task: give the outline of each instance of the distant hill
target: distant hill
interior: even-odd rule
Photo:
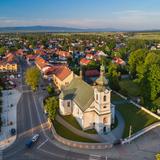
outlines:
[[[118,29],[112,28],[98,28],[94,29],[90,28],[86,29],[75,28],[65,27],[49,26],[23,26],[19,27],[0,27],[0,32],[118,32],[123,31]]]

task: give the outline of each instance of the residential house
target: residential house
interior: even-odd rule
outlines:
[[[91,60],[84,58],[83,57],[80,61],[80,65],[82,65],[87,66],[91,61]]]
[[[18,68],[18,65],[17,64],[15,55],[11,53],[7,53],[5,57],[0,61],[0,72],[17,72]]]
[[[126,65],[126,62],[122,59],[118,57],[114,57],[112,61],[112,62],[122,66]]]
[[[53,75],[53,81],[55,85],[56,85],[59,90],[62,90],[65,86],[69,85],[72,80],[73,80],[74,76],[74,74],[68,67],[64,65],[59,65],[61,66],[55,67]]]

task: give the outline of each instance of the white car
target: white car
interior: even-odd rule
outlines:
[[[38,140],[39,136],[39,134],[35,134],[32,138],[32,142],[36,142]]]

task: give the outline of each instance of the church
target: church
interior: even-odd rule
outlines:
[[[59,97],[59,110],[61,115],[72,115],[77,121],[83,130],[85,130],[94,128],[97,132],[99,134],[104,134],[110,131],[112,126],[110,125],[114,123],[115,113],[115,107],[111,102],[111,90],[108,85],[108,81],[105,77],[105,67],[102,65],[100,69],[100,75],[98,79],[96,80],[95,85],[92,86],[86,83],[82,78],[82,74],[81,72],[79,77],[75,77],[67,87],[63,89]]]

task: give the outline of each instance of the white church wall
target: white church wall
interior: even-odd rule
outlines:
[[[60,98],[59,102],[60,106],[60,110],[59,108],[61,114],[64,115],[71,115],[72,113],[72,101],[70,100],[61,100]]]
[[[83,127],[83,113],[80,109],[77,104],[73,102],[73,110],[72,112],[73,118],[74,116],[80,125],[82,129]]]

